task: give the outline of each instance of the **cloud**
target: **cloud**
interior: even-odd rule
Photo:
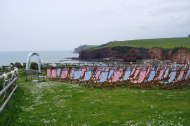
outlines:
[[[100,44],[115,40],[119,40],[151,38],[170,37],[174,37],[187,36],[190,32],[190,1],[188,0],[116,0],[95,0],[91,1],[87,0],[72,0],[68,1],[64,0],[27,0],[29,1],[21,0],[8,0],[6,1],[0,1],[0,43],[4,45],[0,47],[0,51],[7,50],[70,50],[82,44]],[[20,45],[18,46],[9,46],[11,45]]]

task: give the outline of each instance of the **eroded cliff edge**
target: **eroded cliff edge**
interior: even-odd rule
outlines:
[[[112,57],[122,59],[126,62],[132,62],[143,59],[151,59],[166,60],[170,60],[174,62],[182,63],[186,63],[190,61],[190,49],[181,47],[172,49],[154,48],[147,49],[147,48],[128,47],[119,47],[120,46],[116,47],[104,48],[94,49],[82,50],[79,54],[79,58],[82,60],[100,59],[105,58],[110,58]]]

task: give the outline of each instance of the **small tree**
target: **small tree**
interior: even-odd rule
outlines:
[[[17,62],[13,65],[18,68],[23,68],[22,64],[19,62]]]
[[[32,62],[30,68],[34,70],[38,70],[38,64],[36,62]]]
[[[190,37],[190,34],[187,36]]]

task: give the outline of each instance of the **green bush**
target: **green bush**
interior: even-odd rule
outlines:
[[[23,66],[20,62],[16,62],[13,66],[19,68],[23,68]]]
[[[32,62],[30,68],[30,69],[37,70],[38,70],[38,64],[36,62]]]

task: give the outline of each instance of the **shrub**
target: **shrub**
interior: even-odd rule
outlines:
[[[38,64],[36,62],[32,62],[30,68],[34,70],[38,70]]]
[[[20,62],[16,62],[13,66],[19,68],[23,68],[23,66]]]

